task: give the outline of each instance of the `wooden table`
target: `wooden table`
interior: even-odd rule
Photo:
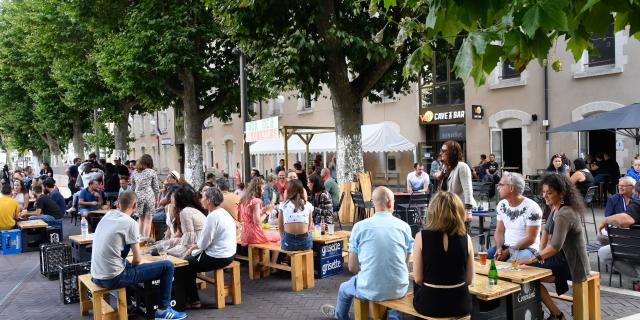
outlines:
[[[104,215],[113,209],[99,209],[97,210],[93,210],[88,212],[88,214],[103,215]]]
[[[351,234],[351,231],[341,230],[339,231],[334,231],[336,232],[332,235],[326,234],[318,237],[313,238],[313,243],[325,244],[342,241],[347,240],[347,242]]]
[[[519,271],[510,270],[511,263],[496,261],[496,266],[508,267],[498,270],[498,277],[502,280],[498,283],[510,282],[520,287],[520,291],[507,297],[507,307],[509,319],[522,319],[526,313],[533,314],[540,313],[539,317],[542,318],[542,312],[540,288],[540,279],[552,275],[551,270],[547,269],[524,265],[519,266]],[[477,274],[487,275],[490,267],[489,260],[485,266],[480,265],[478,261],[475,261],[475,270]]]
[[[91,244],[93,241],[95,237],[95,233],[89,233],[85,239],[82,235],[75,235],[69,236],[69,240],[72,242],[75,242],[79,244]]]
[[[30,229],[43,228],[47,228],[48,224],[42,220],[28,220],[26,221],[21,221],[17,222],[17,224],[18,228],[23,229]]]
[[[510,269],[511,263],[496,261],[496,266],[508,266],[509,268],[498,270],[498,277],[500,278],[514,283],[521,284],[539,280],[545,277],[552,275],[552,271],[549,269],[540,268],[526,265],[520,265],[519,267],[520,271],[515,271]],[[487,260],[486,266],[482,266],[479,261],[475,261],[475,273],[482,275],[488,275],[490,264],[490,260]]]
[[[158,305],[160,294],[159,281],[147,281],[131,287],[135,293],[133,299],[139,299],[135,304],[140,313],[146,316],[147,319],[152,318]],[[171,304],[175,310],[181,311],[185,311],[186,297],[185,285],[186,279],[186,266],[188,266],[188,261],[167,254],[166,260],[172,262],[175,268],[171,292]],[[140,264],[150,263],[164,260],[159,256],[143,255]],[[133,259],[133,256],[128,256],[127,259],[130,263]],[[142,306],[148,306],[145,308]]]
[[[516,292],[520,291],[520,286],[514,283],[505,281],[500,281],[495,285],[489,285],[487,276],[476,274],[473,281],[472,285],[469,286],[469,291],[472,295],[481,300],[488,301],[504,297]]]
[[[187,260],[186,260],[169,255],[166,255],[166,260],[167,260],[173,263],[174,267],[178,268],[179,267],[183,267],[188,265],[189,264]],[[150,263],[159,261],[163,260],[163,257],[159,256],[146,255],[142,255],[142,258],[140,264]],[[129,262],[132,262],[134,256],[130,255],[126,257]]]

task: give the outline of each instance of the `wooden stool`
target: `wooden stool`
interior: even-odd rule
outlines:
[[[232,299],[232,304],[237,305],[241,304],[241,293],[240,270],[240,263],[234,260],[231,264],[221,269],[214,270],[214,278],[208,277],[203,273],[198,274],[197,278],[213,285],[216,298],[216,305],[218,309],[225,308],[225,298],[230,295]],[[230,285],[224,283],[224,271],[229,269],[231,270],[232,282]]]
[[[126,320],[128,318],[127,309],[126,293],[125,288],[111,290],[103,288],[93,283],[90,274],[86,274],[78,276],[79,286],[80,310],[82,317],[88,314],[89,310],[93,309],[93,320],[112,319]],[[112,308],[107,299],[111,291],[117,291],[118,307],[117,311]],[[89,298],[89,294],[91,294],[91,298]]]
[[[288,251],[281,249],[280,244],[276,242],[269,242],[271,243],[255,244],[249,245],[249,276],[251,280],[258,279],[261,277],[268,277],[271,273],[269,268],[273,268],[290,272],[291,273],[292,287],[292,291],[299,291],[309,288],[313,288],[315,284],[314,277],[313,250],[297,251]],[[290,257],[290,266],[275,263],[271,263],[271,252],[276,252],[285,254]]]
[[[600,301],[600,273],[592,271],[586,281],[578,283],[574,282],[572,286],[573,292],[573,314],[575,319],[601,320]]]
[[[362,300],[354,296],[354,320],[369,320],[370,311],[371,306],[371,318],[377,320],[386,319],[386,313],[387,309],[394,309],[405,314],[408,314],[421,319],[434,320],[443,320],[456,319],[461,320],[472,319],[468,316],[457,318],[436,318],[428,317],[418,313],[413,306],[413,293],[410,292],[402,298],[393,300],[379,301],[372,301]]]

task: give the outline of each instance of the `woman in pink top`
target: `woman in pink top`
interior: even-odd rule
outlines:
[[[246,246],[249,244],[254,244],[270,242],[276,242],[280,240],[280,234],[275,230],[264,230],[261,225],[272,209],[273,211],[273,204],[263,208],[261,197],[265,182],[262,178],[256,177],[251,180],[238,205],[238,211],[243,223],[241,234],[241,245]]]

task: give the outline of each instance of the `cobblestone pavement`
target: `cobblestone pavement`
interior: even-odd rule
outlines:
[[[258,319],[262,320],[273,319],[322,319],[319,309],[322,304],[329,303],[334,304],[340,283],[347,280],[351,275],[346,271],[338,275],[324,279],[316,279],[315,288],[296,293],[290,291],[291,282],[288,274],[278,274],[266,279],[250,281],[244,263],[241,271],[242,293],[242,304],[237,306],[229,305],[220,311],[215,309],[192,311],[188,313],[190,319]],[[0,256],[0,319],[90,319],[90,317],[80,317],[78,304],[63,305],[59,295],[59,286],[57,281],[50,281],[39,274],[39,259],[37,251],[18,255]],[[626,290],[616,290],[625,294],[613,292],[604,286],[601,293],[602,311],[602,319],[617,319],[634,315],[640,311],[640,294]],[[201,299],[205,302],[213,302],[213,287],[209,286],[205,291],[200,291]],[[70,225],[66,221],[65,236],[79,233],[79,227]],[[570,303],[556,301],[566,315],[570,315]],[[623,284],[626,289],[630,289],[630,279],[623,278]],[[603,285],[608,283],[608,276],[603,270]],[[591,265],[595,269],[595,256]],[[614,279],[613,287],[617,286],[617,279]],[[640,320],[640,313],[636,316]]]

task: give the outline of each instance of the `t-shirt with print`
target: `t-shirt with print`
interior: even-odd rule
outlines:
[[[138,243],[140,238],[139,227],[138,223],[129,216],[118,210],[111,210],[102,218],[95,231],[91,259],[91,274],[93,278],[103,280],[111,279],[122,273],[125,267],[125,261],[121,254],[125,246]]]
[[[497,171],[499,167],[499,165],[497,161],[491,162],[488,161],[484,164],[483,169],[484,171],[489,170],[490,175],[491,174],[495,174]]]
[[[542,211],[536,202],[528,198],[526,198],[516,207],[510,207],[507,200],[501,200],[498,204],[496,209],[497,215],[497,220],[503,222],[505,228],[504,243],[506,245],[514,245],[523,239],[527,237],[526,227],[531,226],[541,226],[542,216]],[[537,251],[539,250],[540,240],[540,233],[537,232],[535,241],[528,247]]]

